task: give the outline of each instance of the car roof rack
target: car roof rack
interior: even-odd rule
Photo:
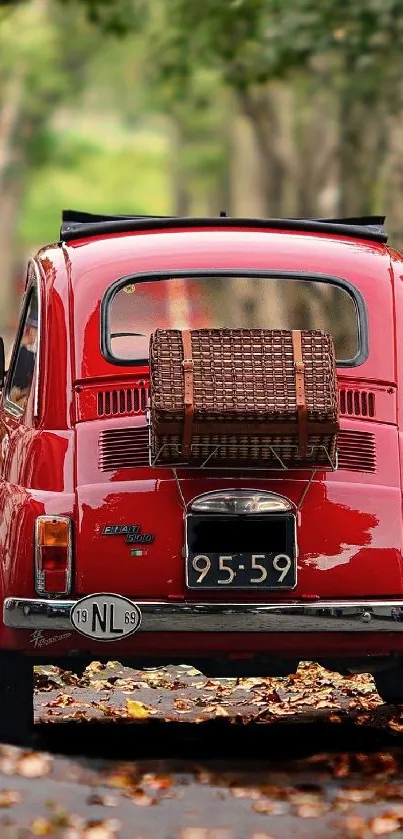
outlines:
[[[101,215],[65,209],[62,214],[62,223],[60,233],[60,241],[65,242],[115,233],[156,229],[191,228],[210,227],[229,228],[233,227],[286,230],[323,233],[333,233],[337,235],[382,243],[387,243],[387,234],[385,228],[385,216],[379,216],[321,219],[288,218],[282,219],[260,218],[238,218],[221,215],[216,217],[183,217],[130,215]]]

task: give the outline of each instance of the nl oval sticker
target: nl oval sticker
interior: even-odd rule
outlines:
[[[121,595],[105,593],[97,593],[84,597],[75,603],[70,613],[70,621],[75,630],[86,636],[99,641],[117,641],[134,633],[140,628],[142,617],[139,607],[134,603]]]

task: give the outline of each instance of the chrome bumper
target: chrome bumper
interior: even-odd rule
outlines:
[[[141,632],[209,632],[236,633],[321,632],[403,632],[403,601],[335,601],[265,605],[248,603],[225,604],[138,602],[142,615]],[[52,601],[43,599],[12,598],[5,599],[3,607],[3,621],[6,626],[14,629],[37,630],[73,630],[70,620],[70,612],[75,602],[71,600]]]

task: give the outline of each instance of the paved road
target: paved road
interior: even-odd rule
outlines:
[[[285,678],[209,679],[193,668],[185,666],[164,668],[141,671],[122,666],[114,660],[105,665],[93,661],[81,677],[49,667],[37,668],[35,711],[37,722],[52,723],[60,721],[119,720],[151,720],[156,722],[197,723],[219,719],[236,722],[266,722],[293,717],[300,712],[307,720],[306,711],[373,711],[382,704],[375,690],[372,678],[367,675],[344,678],[313,664],[301,664],[297,673]]]
[[[48,668],[37,674],[36,718],[49,723],[40,727],[34,751],[23,751],[7,746],[0,747],[0,839],[25,839],[29,836],[53,836],[71,839],[242,839],[341,837],[368,839],[373,836],[403,837],[403,710],[384,707],[366,675],[344,680],[319,668],[305,666],[291,679],[208,680],[188,667],[149,672],[130,671],[113,662],[105,670],[94,664],[81,680]]]

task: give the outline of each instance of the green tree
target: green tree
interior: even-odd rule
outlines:
[[[200,3],[189,3],[185,0],[164,0],[164,23],[160,31],[161,74],[171,74],[185,85],[195,66],[215,67],[224,81],[234,92],[239,107],[252,126],[260,159],[262,178],[267,197],[267,210],[273,214],[281,213],[287,173],[291,157],[288,150],[285,162],[281,140],[279,100],[273,81],[286,80],[294,89],[294,106],[300,133],[303,126],[307,91],[312,103],[311,117],[317,95],[326,90],[336,116],[338,133],[332,154],[316,172],[313,180],[320,181],[320,170],[334,164],[338,170],[339,191],[336,210],[342,214],[368,213],[375,208],[379,189],[377,173],[382,171],[388,146],[385,140],[385,125],[388,115],[401,107],[402,93],[401,77],[403,64],[403,0],[358,0],[344,5],[337,0],[289,0],[224,0],[220,3],[210,0]],[[313,212],[312,201],[305,191],[305,199],[297,201],[296,212]],[[299,160],[293,169],[305,173],[303,162]],[[315,138],[312,136],[311,159],[315,158]]]
[[[335,209],[342,214],[371,212],[376,207],[381,191],[378,174],[383,172],[389,147],[385,139],[385,121],[401,107],[402,87],[400,81],[402,70],[403,0],[355,0],[349,4],[336,0],[227,0],[206,0],[202,3],[172,0],[58,0],[64,3],[82,4],[92,21],[102,29],[123,35],[129,31],[140,33],[149,50],[148,60],[153,69],[156,88],[169,89],[171,109],[186,100],[190,115],[195,79],[203,68],[210,73],[215,72],[232,93],[239,109],[251,126],[268,213],[278,214],[291,204],[297,212],[314,212],[314,195],[323,172],[335,168],[339,185]],[[300,140],[294,152],[293,177],[315,159],[315,138],[309,134],[319,126],[314,114],[315,107],[323,107],[322,91],[326,91],[336,118],[336,136],[331,144],[332,150],[311,169],[311,190],[303,183],[296,186],[297,195],[290,197],[290,154],[284,159],[278,86],[272,83],[284,81],[292,87],[296,137]]]
[[[2,19],[0,29],[0,251],[2,259],[2,281],[0,285],[0,326],[7,329],[7,318],[13,310],[14,276],[19,267],[15,262],[17,229],[28,173],[48,152],[46,130],[60,102],[77,99],[85,83],[85,72],[90,57],[99,42],[99,34],[91,30],[84,15],[61,7],[48,0],[34,0],[20,5]]]

